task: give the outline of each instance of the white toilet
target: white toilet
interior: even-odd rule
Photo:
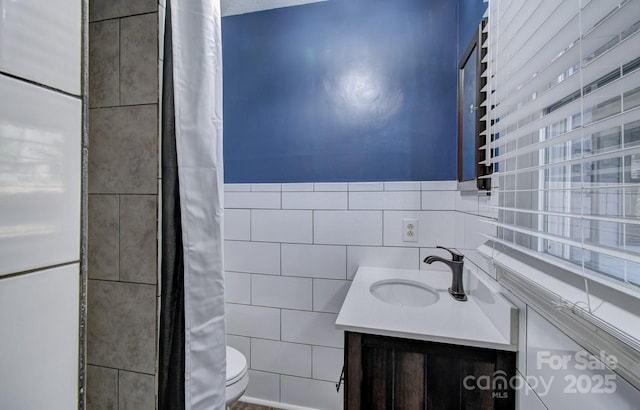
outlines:
[[[244,393],[248,384],[247,362],[245,356],[240,352],[232,347],[226,346],[226,406],[229,407],[237,401]]]

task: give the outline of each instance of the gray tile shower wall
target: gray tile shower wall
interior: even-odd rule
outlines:
[[[89,47],[90,59],[89,75],[90,79],[89,102],[90,107],[115,106],[119,104],[119,31],[119,19],[91,23],[89,35],[90,41]]]
[[[150,13],[120,19],[120,101],[122,105],[156,103],[158,98],[158,72],[157,68],[158,52],[158,20],[157,13]]]
[[[158,241],[157,218],[158,212],[159,118],[158,40],[159,6],[157,0],[92,0],[90,4],[89,125],[89,265],[87,362],[88,366],[87,409],[155,409],[155,379],[157,336],[157,279]]]
[[[89,164],[89,194],[95,194],[157,194],[158,147],[158,131],[157,122],[158,108],[157,104],[152,104],[102,108],[93,108],[89,110],[89,130],[91,142]]]
[[[92,410],[112,410],[118,408],[118,370],[114,369],[89,365],[87,368],[87,409]]]

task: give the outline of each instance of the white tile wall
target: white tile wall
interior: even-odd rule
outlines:
[[[280,184],[262,183],[264,184],[251,184],[251,191],[254,192],[281,192],[282,188],[282,185]]]
[[[496,230],[495,226],[488,222],[492,221],[492,219],[464,213],[460,213],[464,223],[464,236],[463,249],[475,249],[483,243],[487,241],[487,238],[481,234],[490,235],[495,235]]]
[[[0,322],[2,326],[2,335],[0,339],[0,358],[2,378],[0,385],[0,409],[66,409],[77,408],[78,352],[79,328],[78,312],[79,300],[79,264],[71,264],[66,266],[0,280]]]
[[[455,201],[456,191],[422,191],[422,210],[450,210],[455,209]]]
[[[239,240],[250,241],[251,227],[250,223],[251,219],[251,210],[233,209],[228,209],[224,211],[224,239],[233,240]]]
[[[281,402],[317,409],[335,410],[342,409],[344,388],[337,393],[334,382],[329,382],[303,378],[287,376],[281,376]]]
[[[456,245],[455,230],[455,223],[456,213],[453,211],[384,211],[384,246],[405,246],[434,247],[438,245],[449,247],[453,247]],[[418,242],[403,242],[403,218],[414,218],[418,219]]]
[[[382,245],[382,211],[314,211],[314,243],[325,244],[366,245]]]
[[[247,304],[251,304],[251,274],[225,271],[225,302]]]
[[[435,249],[436,245],[454,247],[467,254],[485,240],[479,232],[491,232],[491,226],[479,220],[496,214],[489,206],[494,198],[459,195],[455,181],[424,182],[282,184],[278,193],[277,184],[261,186],[235,185],[225,186],[226,194],[242,195],[226,202],[228,240],[225,244],[225,265],[228,271],[227,296],[236,303],[227,303],[228,342],[250,357],[250,383],[246,395],[253,398],[312,408],[330,409],[342,407],[342,394],[336,394],[334,384],[339,376],[343,360],[343,334],[335,329],[335,319],[357,267],[363,265],[417,269],[448,270],[444,264],[425,265],[421,260],[430,254],[449,256],[446,251]],[[527,386],[517,392],[519,410],[553,408],[610,408],[633,409],[639,393],[619,378],[617,395],[563,395],[553,391],[541,398]],[[540,376],[531,365],[535,352],[546,347],[576,352],[576,346],[558,330],[539,317],[532,319],[525,303],[511,299],[521,309],[520,316],[518,367],[523,376]],[[417,218],[419,222],[419,242],[402,242],[402,218]]]
[[[312,211],[308,210],[251,210],[251,230],[252,240],[257,241],[296,243],[311,243],[313,234],[312,231]]]
[[[455,197],[455,209],[459,211],[472,213],[473,214],[478,214],[479,209],[479,205],[478,196],[473,194],[463,194],[459,191],[457,191]]]
[[[0,275],[19,272],[79,260],[80,238],[81,101],[77,99],[0,75],[0,145],[2,149],[2,168],[0,172],[0,233]],[[7,51],[2,51],[6,45],[2,36],[5,32],[4,23],[11,25],[17,22],[3,19],[0,25],[0,55]],[[10,2],[5,12],[16,12],[19,3]],[[11,39],[9,49],[27,46]],[[35,25],[22,21],[25,29]],[[24,6],[36,7],[31,1]],[[52,19],[60,17],[57,11]]]
[[[251,368],[257,370],[268,371],[274,373],[305,377],[311,377],[311,346],[302,344],[267,340],[253,338],[251,341]]]
[[[248,372],[250,381],[245,392],[245,396],[276,402],[280,402],[280,375],[278,374],[265,372],[254,370],[249,370]]]
[[[313,310],[319,312],[338,313],[346,296],[350,285],[350,281],[342,280],[313,279]]]
[[[343,366],[344,360],[344,354],[343,349],[330,348],[317,346],[313,346],[312,355],[312,375],[314,379],[325,380],[335,382],[339,380]]]
[[[237,241],[225,241],[224,248],[224,258],[225,270],[230,271],[256,273],[280,275],[280,243],[274,243],[247,242]]]
[[[386,191],[384,192],[349,192],[349,209],[376,210],[419,210],[421,206],[420,191],[394,191],[390,192]]]
[[[312,310],[312,279],[308,278],[300,278],[279,276],[263,275],[253,275],[251,286],[251,291],[252,303],[255,305],[306,310]]]
[[[398,182],[384,182],[383,186],[385,191],[421,191],[421,183],[417,181],[400,181]]]
[[[278,192],[261,192],[257,193],[253,192],[246,192],[228,191],[230,192],[225,192],[224,201],[225,208],[257,209],[279,209],[281,204],[281,194]]]
[[[461,249],[465,249],[464,246],[466,237],[465,224],[465,219],[468,213],[455,211],[454,230],[456,241],[456,246]]]
[[[227,303],[225,309],[227,325],[227,333],[234,335],[280,340],[280,310],[273,308],[245,305]]]
[[[344,192],[348,191],[348,183],[314,183],[314,191],[322,192],[325,191]]]
[[[335,329],[336,314],[289,310],[282,310],[282,340],[313,345],[342,348],[344,343],[344,339],[343,332]]]
[[[457,191],[457,181],[422,181],[421,184],[421,189],[424,191]]]
[[[443,182],[427,183],[432,189],[437,189],[441,201],[436,205],[431,201],[429,209],[448,212],[422,212],[423,182],[401,182],[266,184],[225,184],[225,253],[228,343],[244,353],[250,360],[250,383],[246,395],[253,398],[315,408],[341,408],[342,394],[336,394],[334,384],[339,376],[343,361],[343,333],[335,329],[335,321],[358,265],[368,265],[416,269],[420,267],[421,253],[435,251],[430,246],[441,243],[442,232],[426,229],[420,231],[422,242],[412,243],[386,239],[394,222],[400,230],[401,215],[417,215],[424,227],[434,224],[445,224],[453,214],[455,184]],[[451,232],[449,242],[456,236]]]
[[[285,192],[307,192],[314,191],[314,184],[312,183],[290,183],[288,184],[283,184],[282,187],[282,191]]]
[[[419,248],[382,247],[348,246],[347,251],[347,278],[352,280],[356,271],[359,266],[373,266],[390,268],[413,269],[419,269]]]
[[[346,276],[346,246],[282,244],[282,275],[324,278],[333,279],[344,279]]]
[[[2,17],[0,27],[0,70],[76,95],[80,95],[81,41],[81,9],[79,1],[51,0],[44,2],[38,0],[2,1]],[[3,99],[7,98],[3,92]]]
[[[224,185],[224,189],[225,193],[232,192],[250,192],[251,190],[251,185],[249,184],[239,184],[227,183]]]
[[[80,1],[58,0],[0,1],[0,325],[0,409],[69,409],[78,407],[80,268],[78,263],[80,256],[82,118],[81,83],[82,5]]]
[[[354,182],[352,183],[348,183],[348,191],[384,191],[384,182]]]
[[[363,265],[416,269],[426,267],[420,260],[431,254],[449,255],[444,251],[435,249],[436,245],[463,247],[477,240],[466,238],[465,225],[474,226],[469,209],[477,208],[458,198],[455,181],[408,182],[270,184],[226,185],[225,264],[227,274],[227,312],[228,342],[250,358],[250,383],[246,395],[253,398],[306,407],[328,409],[342,407],[342,393],[336,394],[334,384],[339,377],[343,361],[343,333],[335,329],[335,320],[357,267]],[[402,218],[418,218],[420,227],[418,242],[402,242]],[[430,269],[447,270],[446,266],[431,265]],[[458,212],[456,206],[465,206],[466,213]]]
[[[283,192],[282,197],[282,209],[309,209],[346,210],[348,207],[348,192]]]

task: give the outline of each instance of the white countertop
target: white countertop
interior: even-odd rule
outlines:
[[[355,276],[336,321],[336,327],[342,330],[388,336],[510,351],[517,351],[517,343],[511,343],[511,337],[502,333],[480,307],[479,302],[484,303],[468,293],[468,300],[464,302],[454,300],[449,294],[447,289],[451,284],[451,273],[442,271],[412,270],[370,267],[360,267]],[[425,307],[413,307],[393,305],[379,300],[370,293],[370,288],[373,283],[386,279],[398,279],[411,280],[428,285],[438,292],[440,297],[436,303]],[[501,295],[495,293],[492,304],[504,301]],[[503,309],[515,309],[510,304],[506,303]],[[508,314],[500,317],[514,317]]]

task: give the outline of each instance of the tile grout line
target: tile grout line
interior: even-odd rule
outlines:
[[[99,368],[112,370],[125,372],[130,373],[132,373],[143,376],[153,376],[156,374],[154,373],[147,373],[140,371],[125,369],[118,368],[116,367],[106,366],[101,364],[97,364],[87,363],[88,366],[96,367]]]
[[[118,107],[122,106],[121,83],[122,83],[121,78],[121,71],[122,59],[121,55],[122,45],[122,35],[121,18],[118,18],[118,72]]]
[[[89,111],[105,109],[113,109],[117,108],[134,107],[139,107],[156,106],[160,105],[156,102],[152,102],[147,103],[124,104],[119,103],[118,105],[93,106],[87,108]]]
[[[348,268],[349,251],[349,247],[348,245],[344,245],[345,253],[345,280],[347,280],[349,275]]]
[[[0,75],[20,82],[24,84],[28,84],[36,87],[62,95],[73,98],[77,100],[81,100],[83,96],[78,95],[50,86],[46,84],[35,81],[25,77],[23,77],[0,70]]]
[[[72,265],[74,264],[78,264],[82,261],[78,260],[74,260],[53,265],[43,266],[27,270],[0,275],[0,281],[2,280],[19,277],[26,276],[31,274],[40,273],[50,270]]]
[[[94,23],[98,23],[113,20],[119,20],[125,18],[131,17],[135,17],[152,14],[157,13],[159,13],[158,12],[157,8],[155,11],[148,11],[126,15],[116,16],[98,19],[89,21],[90,24]]]
[[[120,282],[121,278],[121,268],[120,264],[121,258],[121,214],[122,210],[121,203],[121,195],[117,193],[118,201],[118,259],[117,263],[118,271],[118,276],[117,274],[118,280],[116,281]]]
[[[119,398],[119,392],[120,382],[119,384],[120,378],[120,369],[117,369],[116,372],[116,392],[115,399],[117,406],[117,408],[120,408]]]

